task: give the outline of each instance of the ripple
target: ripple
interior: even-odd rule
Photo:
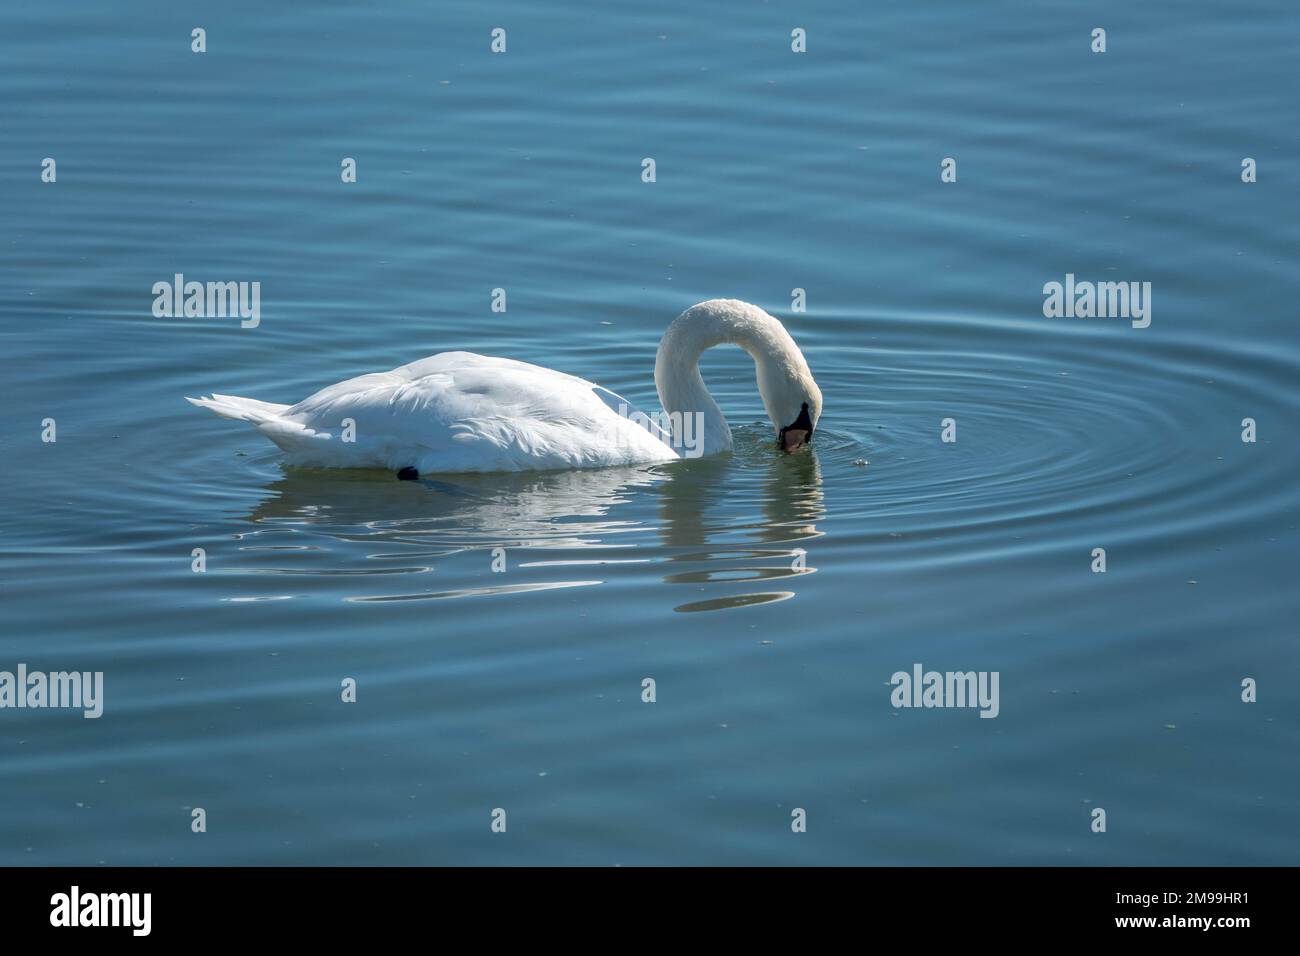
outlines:
[[[607,582],[620,587],[685,584],[710,589],[704,609],[748,607],[747,587],[757,580],[788,580],[795,598],[817,567],[783,567],[804,552],[823,569],[855,563],[866,569],[950,568],[1016,555],[1041,556],[1102,544],[1198,542],[1244,522],[1262,523],[1297,506],[1297,491],[1273,445],[1280,423],[1297,417],[1295,353],[1203,342],[1168,331],[1141,333],[958,316],[852,316],[850,321],[875,327],[871,343],[820,353],[816,371],[828,401],[811,449],[788,456],[774,448],[766,421],[737,422],[732,454],[635,468],[563,473],[456,476],[437,481],[399,484],[386,474],[283,469],[272,449],[239,460],[260,483],[256,501],[232,535],[245,553],[273,551],[282,558],[274,567],[226,567],[222,574],[296,575],[313,595],[372,604],[557,589],[523,577],[550,568],[601,568]],[[351,596],[336,591],[340,578],[437,573],[447,587],[414,594]],[[1239,442],[1239,421],[1248,414],[1261,422],[1261,442],[1253,447]],[[501,555],[511,581],[484,587],[476,581]],[[725,408],[753,398],[744,379],[736,397],[718,390]],[[955,419],[957,442],[940,441],[941,421]]]
[[[350,602],[396,602],[449,599],[467,597],[492,596],[593,586],[605,583],[601,581],[570,581],[564,582],[530,583],[506,585],[501,586],[408,594],[359,596],[344,598]]]
[[[851,374],[872,380],[870,414],[853,433],[835,430],[838,422],[818,431],[818,453],[848,491],[837,498],[839,516],[868,518],[878,530],[861,532],[864,542],[905,533],[910,553],[893,558],[936,565],[982,559],[985,551],[964,547],[970,537],[995,534],[1006,542],[1035,527],[1051,526],[1055,544],[1064,528],[1090,524],[1096,535],[1126,534],[1140,526],[1146,535],[1196,537],[1297,504],[1294,483],[1285,480],[1283,458],[1239,440],[1240,419],[1251,416],[1277,427],[1298,414],[1292,382],[1300,370],[1294,353],[1261,354],[1244,347],[1205,344],[1172,336],[1156,344],[1138,334],[1097,331],[1084,342],[1056,326],[1007,328],[966,319],[926,322],[935,335],[920,338],[915,325],[884,320],[886,348],[861,351],[867,364]],[[942,420],[956,420],[956,443],[940,441]],[[849,370],[836,370],[831,381],[849,387]],[[871,470],[854,467],[859,457],[870,457]],[[1207,429],[1207,409],[1218,417],[1213,430]],[[1029,550],[1041,546],[1031,541],[1016,546]]]
[[[815,568],[792,569],[788,568],[726,568],[682,573],[665,576],[663,580],[667,583],[688,583],[739,582],[791,577],[815,572]]]
[[[686,613],[736,609],[758,605],[785,601],[795,596],[793,592],[766,592],[735,595],[678,605],[672,609],[677,612]]]
[[[400,574],[418,574],[433,571],[432,567],[411,566],[407,567],[362,569],[344,568],[315,569],[301,568],[226,568],[214,569],[217,573],[237,575],[260,574],[290,575],[347,576],[380,576]]]

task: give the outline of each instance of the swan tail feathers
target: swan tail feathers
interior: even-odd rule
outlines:
[[[192,404],[209,409],[220,416],[237,420],[246,421],[259,426],[267,422],[273,421],[291,406],[271,403],[253,399],[214,393],[211,397],[186,398]]]
[[[333,436],[329,431],[321,431],[304,424],[282,416],[291,406],[260,401],[253,399],[214,393],[211,397],[186,398],[191,404],[209,409],[219,416],[250,423],[265,437],[291,456],[318,458],[321,454],[321,443],[329,441]]]

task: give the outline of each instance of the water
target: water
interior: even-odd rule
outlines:
[[[198,13],[155,1],[109,8],[51,0],[5,5],[0,154],[4,375],[3,668],[104,670],[106,712],[0,711],[0,864],[458,863],[1296,864],[1297,514],[1297,113],[1292,87],[1297,15],[1289,3],[912,5],[650,4],[313,4],[309,12],[241,2]],[[778,456],[744,354],[715,349],[704,372],[737,432],[732,456],[638,469],[397,482],[388,475],[291,471],[255,432],[188,406],[181,397],[215,391],[289,402],[338,379],[462,347],[582,374],[653,409],[653,352],[666,324],[688,304],[720,295],[754,301],[788,322],[826,397],[813,453]],[[1001,714],[891,708],[889,676],[918,662],[931,669],[999,671]],[[1152,282],[1152,324],[1043,318],[1041,288],[1065,277]],[[179,272],[192,279],[262,282],[262,323],[151,317],[152,284]],[[493,26],[508,28],[508,53],[487,52]],[[808,29],[808,54],[789,52],[792,27]],[[1087,49],[1096,25],[1109,29],[1107,54]],[[938,181],[943,157],[958,159],[958,183]],[[189,52],[193,26],[207,28],[208,53]],[[1259,681],[1259,703],[1239,701],[1244,676]],[[358,183],[340,183],[342,157],[358,160]],[[1258,160],[1259,182],[1240,182],[1242,157]],[[208,833],[190,832],[191,807],[207,810]],[[508,289],[508,313],[488,310],[494,287]],[[506,836],[488,830],[495,807],[508,810]],[[39,182],[45,156],[57,159],[57,184]],[[1088,830],[1095,807],[1108,811],[1107,834]],[[808,833],[790,832],[794,807],[808,811]],[[344,677],[358,681],[358,702],[339,701]],[[642,678],[657,680],[657,703],[640,702]],[[1242,418],[1257,420],[1258,442],[1240,441]],[[1107,573],[1090,573],[1095,547],[1107,549]],[[57,444],[39,441],[45,417],[57,421]],[[657,183],[640,182],[645,156],[656,158]],[[807,289],[808,312],[791,311],[793,288]]]

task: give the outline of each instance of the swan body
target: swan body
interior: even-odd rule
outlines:
[[[386,372],[367,374],[328,386],[293,406],[218,394],[188,401],[225,417],[248,422],[284,451],[290,464],[323,467],[388,469],[403,474],[541,470],[600,467],[659,462],[730,450],[731,429],[704,385],[697,363],[702,351],[717,344],[738,344],[753,355],[764,405],[788,449],[788,434],[810,437],[821,409],[821,395],[800,352],[780,322],[755,306],[733,300],[711,300],[688,309],[672,323],[660,344],[654,376],[669,429],[662,428],[619,396],[585,379],[519,361],[458,351],[438,354]]]

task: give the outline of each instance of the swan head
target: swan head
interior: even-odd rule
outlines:
[[[746,324],[753,331],[747,342],[743,336],[739,342],[754,358],[759,390],[779,446],[783,451],[790,452],[810,443],[822,411],[823,397],[802,353],[781,322],[758,307],[739,302],[745,307],[749,320]]]
[[[800,413],[791,424],[778,428],[778,444],[784,452],[792,452],[802,446],[810,443],[814,429],[816,416],[809,411],[809,403],[805,402],[801,404]]]

